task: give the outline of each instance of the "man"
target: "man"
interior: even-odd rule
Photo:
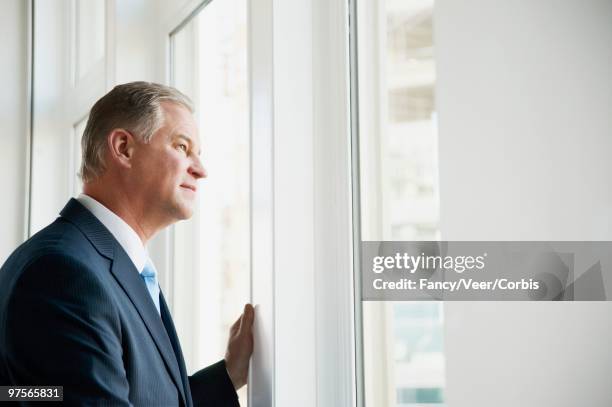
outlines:
[[[81,174],[84,184],[82,196],[69,201],[55,221],[16,249],[0,270],[0,385],[55,385],[64,387],[64,402],[73,405],[152,406],[239,406],[236,390],[246,384],[249,361],[253,348],[252,327],[254,311],[250,303],[232,327],[225,359],[190,376],[186,372],[184,360],[169,310],[157,282],[157,274],[144,246],[159,230],[192,215],[198,180],[207,176],[200,160],[199,139],[190,101],[176,89],[152,83],[134,82],[115,87],[92,107],[82,141],[83,159]]]

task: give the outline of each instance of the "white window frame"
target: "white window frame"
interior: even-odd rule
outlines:
[[[116,0],[104,0],[105,23],[104,28],[104,57],[95,62],[81,79],[73,80],[78,53],[76,45],[78,41],[76,0],[45,2],[41,0],[30,0],[28,4],[30,47],[28,80],[29,84],[29,137],[27,143],[28,168],[26,172],[27,194],[27,212],[24,222],[26,229],[25,237],[29,237],[55,219],[68,198],[74,195],[76,180],[74,172],[78,167],[76,157],[78,151],[74,131],[75,125],[87,117],[90,107],[114,85],[116,64],[115,55],[115,30]],[[54,148],[42,153],[36,139],[44,132],[48,133],[44,143]],[[45,36],[45,46],[55,51],[53,58],[41,51],[44,47],[34,41],[41,35]],[[45,19],[40,19],[40,7],[48,12]],[[43,83],[52,85],[45,85],[45,90],[34,87]],[[54,110],[44,108],[53,101]],[[42,28],[38,25],[43,25],[44,34],[37,31]],[[46,64],[41,68],[41,60]]]
[[[249,401],[250,406],[356,406],[352,216],[350,113],[348,33],[348,0],[250,0],[248,15],[251,128],[251,299],[257,307],[255,338],[256,347],[251,366]],[[170,33],[208,1],[189,0],[162,24],[158,39],[164,44],[164,78],[170,84]],[[166,265],[172,257],[172,232],[165,239]],[[165,283],[167,287],[176,287],[170,268]],[[176,306],[176,297],[169,300]]]

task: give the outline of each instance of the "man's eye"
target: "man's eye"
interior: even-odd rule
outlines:
[[[179,143],[178,148],[181,150],[185,152],[187,151],[187,146],[184,144],[180,144]]]

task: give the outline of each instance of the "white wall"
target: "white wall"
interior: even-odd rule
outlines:
[[[25,201],[26,149],[28,135],[26,126],[27,110],[27,2],[20,0],[3,0],[2,5],[2,13],[0,13],[0,37],[4,39],[0,52],[0,58],[3,62],[0,71],[0,121],[2,128],[0,135],[0,183],[3,197],[0,201],[0,212],[2,216],[0,239],[0,264],[2,264],[17,245],[23,241],[24,233],[24,218],[26,211]]]
[[[444,240],[612,240],[612,137],[612,6],[608,0],[514,0],[440,0],[436,2],[435,33],[437,67],[437,103],[439,115],[441,229]],[[612,354],[608,348],[612,340],[612,303],[500,303],[446,302],[447,405],[451,407],[508,406],[612,406],[609,379],[612,375]]]

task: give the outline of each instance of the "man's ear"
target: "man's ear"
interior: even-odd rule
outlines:
[[[112,130],[107,137],[110,156],[110,160],[125,168],[131,168],[131,162],[134,152],[136,141],[131,133],[124,129],[118,128]]]

